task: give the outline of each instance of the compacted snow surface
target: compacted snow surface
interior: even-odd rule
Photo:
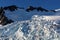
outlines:
[[[33,16],[32,17],[30,20],[22,21],[17,21],[13,23],[3,26],[0,26],[0,40],[60,40],[60,36],[59,33],[60,35],[59,31],[60,32],[59,30],[60,26],[59,28],[60,23],[59,25],[60,20],[57,20],[60,18],[53,20],[53,17],[50,21],[48,18],[50,17],[47,18],[47,16],[43,16],[35,15]]]

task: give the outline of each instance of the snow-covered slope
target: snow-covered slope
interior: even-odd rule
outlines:
[[[7,10],[5,14],[8,18],[13,20],[16,21],[21,21],[26,20],[30,20],[33,15],[37,15],[44,16],[56,16],[60,15],[60,12],[55,12],[57,13],[51,12],[37,12],[36,10],[29,12],[27,12],[21,9],[17,10],[13,12],[11,12]]]
[[[0,26],[0,40],[6,40],[4,39],[9,40],[7,39],[12,40],[60,40],[60,35],[58,34],[60,34],[58,29],[56,28],[59,28],[59,22],[56,20],[60,19],[57,17],[56,16],[55,20],[51,20],[54,18],[50,19],[45,18],[48,16],[43,16],[36,15],[32,16],[33,17],[29,20],[23,21],[17,21],[13,23],[3,26]],[[50,18],[49,16],[48,18]],[[54,17],[54,16],[53,15],[53,17]],[[58,18],[58,19],[57,19],[57,18]]]

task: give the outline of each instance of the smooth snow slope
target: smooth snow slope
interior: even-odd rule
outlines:
[[[17,10],[13,12],[7,10],[5,14],[8,18],[14,20],[15,21],[19,21],[30,20],[33,15],[37,15],[44,16],[56,16],[60,15],[60,12],[55,12],[57,13],[51,12],[39,12],[35,10],[30,12],[27,12],[21,9]]]

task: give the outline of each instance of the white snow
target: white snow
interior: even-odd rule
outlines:
[[[60,11],[60,9],[55,9],[55,11]]]
[[[54,21],[57,20],[55,21],[59,20],[60,17],[58,16],[43,16],[36,15],[32,16],[32,18],[30,20],[22,21],[15,22],[9,25],[6,25],[6,27],[0,29],[0,38],[1,40],[4,39],[4,40],[6,39],[9,40],[7,39],[12,40],[60,40],[60,36],[59,33],[54,29],[58,26],[53,27],[53,25],[58,24]],[[5,35],[6,37],[4,37]],[[55,17],[55,18],[54,19],[54,17]],[[3,26],[2,25],[2,27],[3,27]],[[57,28],[57,30],[58,30],[58,29]],[[8,36],[6,36],[6,35],[7,35]],[[2,37],[1,38],[1,36],[2,36]]]
[[[47,20],[60,20],[59,17],[60,19],[60,16],[45,16],[46,21]]]

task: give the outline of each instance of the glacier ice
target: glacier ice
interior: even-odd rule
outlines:
[[[3,26],[0,26],[0,40],[60,40],[60,34],[59,36],[60,32],[59,34],[58,31],[57,27],[59,27],[59,26],[58,22],[59,24],[59,22],[52,20],[47,20],[45,16],[33,15],[31,19],[30,20],[22,21],[17,21],[13,23]],[[58,24],[58,25],[57,25],[57,24]]]

